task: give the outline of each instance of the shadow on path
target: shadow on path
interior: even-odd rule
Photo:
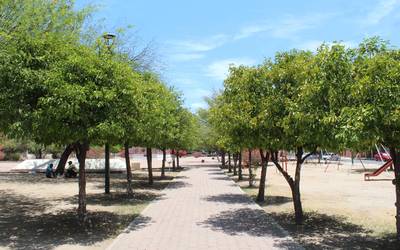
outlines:
[[[298,249],[299,245],[292,240],[288,239],[288,235],[277,225],[273,219],[262,210],[259,209],[243,208],[241,209],[224,211],[198,224],[198,225],[209,228],[216,231],[220,231],[233,236],[243,234],[259,237],[273,237],[275,241],[274,246],[287,249]]]
[[[286,237],[285,233],[280,230],[279,229],[274,221],[263,211],[259,209],[243,208],[240,209],[224,211],[216,215],[211,217],[204,221],[199,224],[202,226],[207,227],[218,231],[222,231],[227,234],[232,235],[242,234],[243,233],[255,236],[263,236]]]
[[[87,223],[83,226],[79,224],[75,210],[65,210],[52,213],[46,212],[46,208],[50,208],[53,206],[51,201],[29,197],[8,192],[0,191],[2,201],[0,204],[0,247],[8,247],[12,249],[51,249],[60,245],[69,244],[91,245],[114,236],[135,218],[138,214],[124,215],[101,211],[91,212],[88,213]],[[137,227],[142,227],[148,223],[149,219],[144,218]],[[130,229],[135,231],[136,228]]]
[[[224,170],[220,170],[222,169],[218,167],[214,167],[204,166],[209,168],[206,169],[207,172],[221,172]]]
[[[253,202],[251,199],[243,194],[219,194],[221,195],[209,196],[202,199],[209,202],[218,202],[230,204],[252,204]]]
[[[219,176],[215,177],[211,177],[210,179],[217,180],[226,180],[224,181],[229,180],[230,180],[230,178],[226,176]]]
[[[291,202],[294,200],[290,197],[282,196],[275,196],[269,195],[265,197],[265,201],[263,202],[255,202],[258,204],[262,207],[268,206],[271,205],[280,205]],[[252,200],[256,200],[257,195],[251,195],[251,197],[254,199]]]
[[[168,188],[180,188],[188,186],[189,184],[183,181],[177,181],[169,182],[163,181],[165,182],[156,181],[152,184],[150,185],[147,180],[134,181],[132,184],[133,193],[134,191],[135,193],[135,189],[157,190],[162,190],[166,188],[168,185]],[[127,182],[124,180],[125,181],[115,182],[111,183],[111,188],[123,191],[127,189]],[[98,183],[100,184],[96,187],[102,189],[104,188],[104,183]],[[170,185],[168,184],[171,183]]]
[[[346,221],[346,218],[338,216],[331,216],[314,212],[305,214],[305,221],[303,226],[297,226],[293,223],[294,219],[292,213],[272,213],[270,214],[283,228],[289,232],[291,236],[307,249],[389,249],[400,249],[400,243],[395,240],[395,235],[386,235],[379,237],[370,236],[371,231],[368,230],[358,225]]]
[[[99,205],[103,206],[124,205],[130,205],[145,204],[153,200],[158,199],[162,199],[162,195],[149,192],[139,192],[134,192],[131,196],[126,193],[115,193],[115,192],[108,194],[101,193],[93,194],[87,194],[86,201],[88,205]],[[72,199],[67,200],[72,204],[76,204],[78,200],[78,194]],[[67,199],[62,199],[65,200]]]
[[[211,172],[209,173],[208,174],[208,175],[213,176],[226,176],[225,173],[221,172]]]
[[[151,218],[146,216],[140,215],[138,215],[129,225],[122,233],[129,233],[136,230],[140,229],[149,225],[152,223],[151,220]]]

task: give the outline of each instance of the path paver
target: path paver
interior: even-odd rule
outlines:
[[[129,249],[152,250],[181,250],[197,249],[201,250],[270,249],[301,249],[274,220],[265,213],[260,207],[244,194],[242,190],[232,181],[216,166],[192,167],[180,173],[170,185],[163,192],[162,198],[150,204],[110,246],[109,250]]]

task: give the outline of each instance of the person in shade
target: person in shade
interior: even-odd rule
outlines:
[[[68,167],[66,172],[65,174],[65,178],[76,178],[78,173],[78,169],[77,168],[72,162],[73,161],[69,161],[68,163]]]
[[[53,169],[53,164],[51,163],[49,164],[48,165],[46,169],[46,177],[49,178],[55,178],[55,173]]]

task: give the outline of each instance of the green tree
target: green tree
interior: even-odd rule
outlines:
[[[399,79],[400,67],[400,50],[389,48],[388,43],[376,37],[364,41],[355,52],[354,69],[355,83],[351,85],[350,96],[353,100],[352,105],[343,108],[341,119],[342,123],[340,137],[347,142],[347,146],[351,148],[365,148],[376,143],[380,143],[389,147],[394,166],[395,178],[393,182],[396,192],[396,219],[397,237],[400,241],[400,140],[400,83]]]
[[[135,144],[146,148],[146,152],[148,171],[149,184],[153,184],[152,157],[152,148],[158,147],[163,135],[161,131],[163,130],[163,122],[162,118],[163,114],[163,101],[169,90],[164,84],[163,85],[155,74],[147,73],[143,76],[144,81],[142,85],[143,91],[143,97],[139,106],[139,113],[138,119],[140,122],[138,127],[138,131]]]
[[[238,67],[231,67],[229,76],[225,81],[224,87],[225,87],[223,95],[225,99],[226,104],[229,105],[230,112],[227,112],[227,117],[232,123],[229,133],[236,139],[240,141],[240,146],[244,148],[248,148],[249,156],[248,164],[249,176],[249,186],[253,186],[254,176],[252,169],[251,158],[252,149],[257,148],[263,148],[260,131],[258,126],[259,124],[255,118],[261,110],[260,109],[260,96],[265,94],[264,90],[259,87],[263,87],[260,72],[257,67],[250,67],[240,66]]]
[[[178,129],[180,125],[179,122],[179,114],[181,110],[182,100],[181,102],[181,97],[177,92],[170,88],[168,91],[165,91],[160,100],[160,105],[161,113],[159,119],[161,119],[161,128],[159,132],[160,134],[160,139],[157,144],[157,147],[161,149],[163,153],[162,165],[161,170],[161,177],[163,178],[165,177],[166,155],[166,150],[174,148],[176,145],[176,137],[179,133]]]
[[[278,158],[278,150],[271,155],[273,161],[288,183],[292,191],[296,222],[298,224],[303,224],[303,213],[300,189],[301,169],[305,159],[319,148],[325,148],[339,150],[341,145],[335,136],[338,130],[338,119],[341,109],[347,102],[347,98],[337,98],[346,94],[346,88],[351,82],[352,59],[351,54],[339,43],[332,46],[322,45],[315,56],[308,52],[296,51],[286,52],[277,55],[272,71],[272,78],[274,83],[275,101],[280,108],[279,115],[281,119],[280,126],[283,133],[279,139],[282,149],[290,150],[295,149],[296,163],[294,178],[279,165]],[[305,149],[311,153],[305,154]]]

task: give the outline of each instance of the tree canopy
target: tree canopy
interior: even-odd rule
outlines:
[[[316,52],[294,50],[277,53],[273,59],[266,59],[263,64],[256,66],[235,66],[230,68],[230,72],[224,83],[224,88],[221,94],[217,96],[209,111],[210,130],[215,132],[218,144],[229,150],[236,150],[246,148],[258,148],[270,154],[271,159],[287,181],[292,190],[296,221],[300,225],[303,221],[303,215],[300,194],[301,167],[307,157],[319,150],[327,149],[338,152],[345,149],[364,150],[380,142],[390,148],[395,167],[397,200],[400,200],[400,168],[399,141],[400,107],[398,75],[399,69],[399,50],[390,47],[388,43],[376,37],[364,40],[357,48],[347,48],[340,43],[322,44]],[[296,166],[293,178],[280,164],[278,150],[293,151],[296,157]],[[265,184],[261,183],[258,199],[263,200]],[[261,182],[265,182],[265,172],[263,169]],[[400,218],[400,205],[398,205],[398,218]],[[398,219],[398,230],[400,233],[400,219]]]
[[[56,1],[44,0],[4,0],[0,4],[0,131],[9,137],[29,140],[42,145],[69,145],[75,150],[80,164],[79,205],[78,212],[83,222],[86,214],[85,191],[85,166],[86,152],[91,145],[100,145],[105,143],[163,148],[189,148],[194,140],[192,135],[196,126],[192,115],[183,105],[180,95],[162,82],[156,73],[143,70],[149,67],[139,65],[144,62],[132,53],[119,47],[125,43],[117,37],[113,47],[108,47],[102,40],[103,33],[99,33],[89,43],[85,39],[93,36],[93,31],[84,27],[93,8],[89,6],[78,11],[73,1],[65,0]]]

